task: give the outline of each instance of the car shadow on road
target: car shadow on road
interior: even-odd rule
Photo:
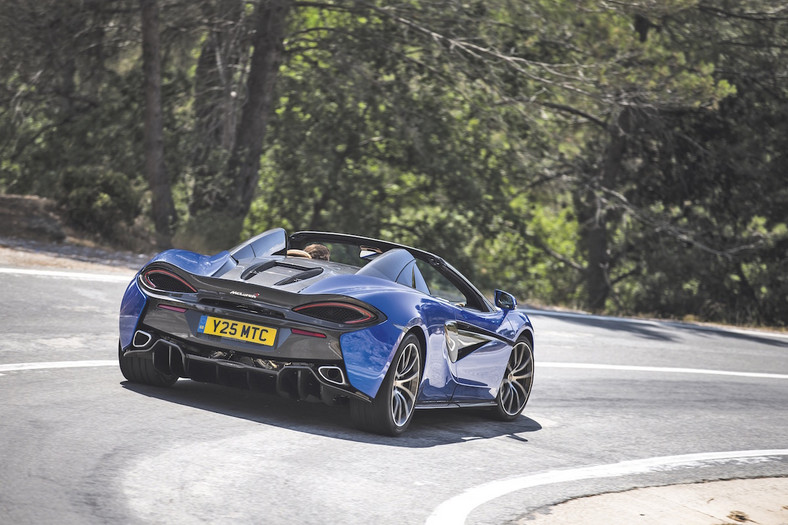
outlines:
[[[623,331],[647,339],[666,341],[679,341],[678,333],[683,332],[702,337],[721,336],[727,338],[772,346],[788,348],[788,339],[782,338],[778,335],[771,337],[767,334],[761,335],[753,331],[745,331],[715,326],[708,326],[676,321],[668,321],[660,320],[648,321],[633,319],[621,319],[617,318],[603,319],[592,317],[573,316],[569,317],[561,317],[562,321],[589,327],[599,328],[614,331]],[[537,317],[536,311],[532,316]]]
[[[560,317],[561,321],[588,327],[597,328],[619,332],[623,331],[642,338],[660,341],[676,341],[678,338],[664,326],[652,325],[641,322],[634,322],[624,319],[601,319],[597,317],[592,317],[572,316],[570,317]],[[538,317],[538,313],[534,313],[532,317]]]
[[[663,323],[675,329],[690,332],[694,335],[703,336],[713,336],[718,335],[727,338],[771,346],[788,348],[788,339],[777,335],[771,337],[767,334],[761,335],[753,331],[741,331],[734,329],[728,329],[723,327],[696,325],[687,323],[678,322],[664,321]]]
[[[541,430],[542,426],[535,420],[522,416],[511,422],[495,421],[485,411],[478,409],[440,409],[418,410],[410,426],[404,434],[398,437],[382,436],[365,432],[354,427],[347,406],[328,406],[321,403],[298,402],[278,396],[181,379],[172,388],[161,388],[124,381],[120,384],[126,389],[148,397],[244,420],[330,438],[374,444],[413,448],[426,448],[482,439],[505,437],[524,443],[528,443],[527,434]]]

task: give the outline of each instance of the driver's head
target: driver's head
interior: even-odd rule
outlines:
[[[312,259],[330,261],[330,253],[329,249],[325,246],[321,244],[310,244],[303,249],[311,256]]]

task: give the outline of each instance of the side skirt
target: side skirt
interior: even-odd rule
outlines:
[[[496,405],[495,401],[484,401],[486,402],[464,403],[458,403],[454,402],[438,404],[436,403],[422,404],[418,404],[414,407],[419,410],[462,408],[478,408],[495,407]]]

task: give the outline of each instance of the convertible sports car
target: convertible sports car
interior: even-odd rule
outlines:
[[[146,264],[128,286],[120,308],[119,366],[127,381],[170,387],[179,377],[276,393],[298,399],[349,404],[353,420],[361,429],[396,436],[408,428],[415,409],[449,407],[489,407],[492,414],[503,420],[515,420],[527,403],[533,380],[533,328],[526,314],[517,310],[514,296],[496,289],[493,305],[469,281],[442,258],[421,250],[380,240],[342,234],[305,231],[288,236],[283,229],[272,229],[218,255],[208,256],[182,250],[163,251]]]

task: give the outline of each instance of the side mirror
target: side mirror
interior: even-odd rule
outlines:
[[[515,309],[517,305],[517,302],[513,295],[501,290],[495,290],[495,294],[494,298],[496,306],[506,311]]]

